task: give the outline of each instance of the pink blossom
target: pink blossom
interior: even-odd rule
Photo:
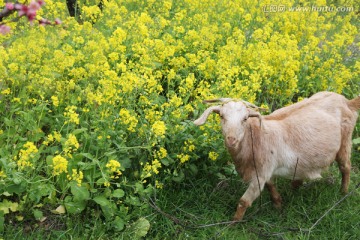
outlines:
[[[5,8],[9,10],[14,10],[15,6],[14,7],[14,3],[8,2],[5,4]]]
[[[62,22],[59,18],[56,18],[55,21],[55,25],[59,25],[63,23]]]
[[[18,11],[18,14],[20,17],[26,15],[28,11],[28,6],[20,4],[15,4],[15,9],[19,10]]]
[[[43,0],[39,0],[37,1],[40,6],[41,6],[45,5],[45,1]]]
[[[25,16],[27,16],[28,19],[31,23],[34,19],[35,21],[36,14],[37,12],[40,8],[41,7],[39,3],[35,1],[32,1],[29,5],[29,6],[24,5],[20,4],[15,4],[15,9],[19,10],[18,11],[18,14],[20,17]]]
[[[43,26],[48,25],[52,24],[51,23],[49,20],[45,19],[41,19],[40,21],[39,19],[39,24]]]
[[[41,8],[41,6],[39,2],[33,0],[33,1],[30,2],[29,7],[28,5],[29,10],[34,11],[35,11],[35,12]]]
[[[5,25],[0,25],[0,34],[3,34],[4,35],[9,33],[11,29],[9,26]]]
[[[33,11],[29,10],[26,15],[27,15],[28,20],[31,22],[34,20],[35,20],[36,16],[36,11]]]

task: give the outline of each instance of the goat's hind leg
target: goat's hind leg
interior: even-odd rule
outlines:
[[[342,181],[341,190],[344,194],[348,192],[348,188],[350,181],[351,161],[350,162],[351,155],[351,151],[352,143],[351,141],[352,131],[349,131],[348,137],[345,138],[347,139],[342,139],[340,150],[338,152],[336,158],[337,164],[338,162],[339,169],[342,175]]]
[[[348,192],[348,189],[350,181],[350,174],[351,168],[350,155],[348,160],[344,158],[340,157],[337,158],[338,166],[339,164],[339,169],[342,175],[342,181],[341,188],[341,192],[345,194]]]
[[[291,183],[292,189],[297,190],[295,189],[301,188],[299,187],[303,185],[303,180],[292,180]]]
[[[267,181],[265,185],[269,191],[270,193],[271,199],[275,207],[275,208],[280,209],[282,204],[282,199],[280,195],[272,181]]]

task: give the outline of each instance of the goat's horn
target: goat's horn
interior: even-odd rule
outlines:
[[[220,98],[216,99],[204,100],[203,103],[208,103],[206,104],[211,103],[226,102],[233,100],[232,98]]]
[[[262,111],[267,111],[268,109],[256,106],[256,105],[246,101],[242,100],[241,101],[248,107]]]
[[[221,106],[213,106],[208,108],[207,108],[201,116],[196,120],[194,122],[195,125],[199,126],[205,123],[207,119],[210,114],[211,113],[213,112],[218,113],[220,112]]]

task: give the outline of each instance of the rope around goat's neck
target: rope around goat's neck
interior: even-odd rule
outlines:
[[[259,190],[260,202],[260,206],[262,205],[261,190],[261,188],[259,178],[258,172],[255,159],[254,144],[253,133],[252,129],[251,124],[249,124],[250,128],[251,141],[252,155],[254,167],[256,174]]]

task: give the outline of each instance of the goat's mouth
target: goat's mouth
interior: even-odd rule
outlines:
[[[238,142],[238,140],[236,138],[232,137],[226,137],[225,142],[226,147],[231,148],[235,148],[237,146]]]

